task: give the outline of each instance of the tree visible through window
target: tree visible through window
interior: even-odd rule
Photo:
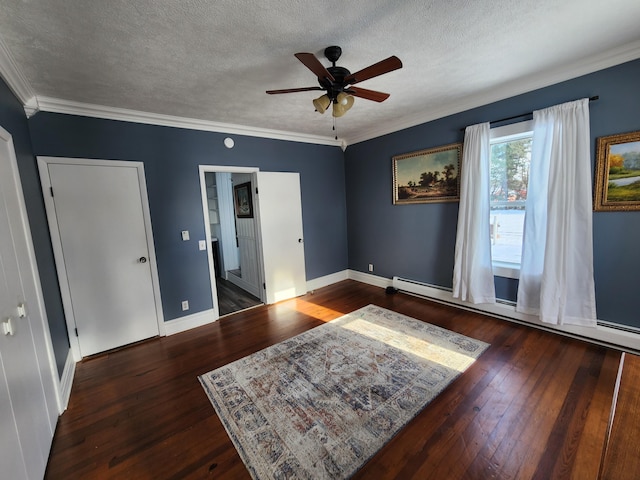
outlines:
[[[519,268],[521,261],[521,256],[526,198],[530,167],[532,138],[532,132],[528,131],[513,135],[498,137],[494,137],[491,142],[490,171],[490,221],[492,260],[494,264],[505,264],[512,268]]]

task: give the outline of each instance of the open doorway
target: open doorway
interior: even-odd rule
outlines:
[[[218,283],[223,284],[216,275],[216,265],[219,265],[220,278],[229,282],[259,299],[261,303],[271,304],[305,294],[307,290],[306,281],[301,195],[299,174],[295,172],[260,172],[258,168],[210,166],[200,165],[199,169],[206,238],[214,314],[217,319],[221,314],[218,290]],[[214,173],[215,189],[209,202],[207,194],[207,173]],[[214,185],[212,178],[209,183],[213,192]],[[210,211],[210,203],[216,213]]]
[[[247,185],[247,193],[251,193],[251,173],[257,169],[224,167],[202,167],[201,180],[206,188],[206,225],[210,242],[210,270],[212,274],[212,290],[219,317],[258,305],[263,304],[258,250],[256,222],[253,210],[246,215],[236,215],[234,204],[234,186]]]

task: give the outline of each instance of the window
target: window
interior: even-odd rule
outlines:
[[[491,129],[490,180],[490,226],[492,261],[495,275],[518,279],[520,268],[525,210],[531,155],[532,135],[532,121],[528,121]]]

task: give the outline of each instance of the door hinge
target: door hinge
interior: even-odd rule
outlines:
[[[266,283],[263,283],[263,289],[267,290],[266,289]]]
[[[75,330],[75,334],[77,338],[79,336],[78,333],[78,329],[77,328],[73,329]]]
[[[54,188],[50,187],[50,191],[51,197],[54,197],[53,189]]]
[[[255,192],[257,196],[258,193],[258,188],[256,186]]]

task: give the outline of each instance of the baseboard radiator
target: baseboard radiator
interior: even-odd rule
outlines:
[[[392,280],[392,286],[397,289],[403,291],[431,298],[433,295],[433,289],[451,293],[452,289],[405,278],[394,276]]]
[[[401,277],[393,276],[392,285],[395,289],[441,303],[447,304],[467,310],[489,315],[498,318],[573,337],[616,348],[620,348],[635,354],[640,354],[640,329],[624,325],[597,320],[597,328],[570,326],[551,326],[547,324],[542,324],[534,317],[516,312],[515,303],[507,300],[496,300],[495,304],[474,305],[460,300],[453,297],[451,288],[444,287]]]
[[[459,306],[462,302],[455,300],[452,293],[452,288],[444,287],[401,277],[394,276],[392,280],[392,286],[398,290],[429,298]],[[496,299],[496,303],[509,306],[515,306],[515,302],[501,299]],[[468,309],[483,312],[483,310],[472,306],[467,306]]]

